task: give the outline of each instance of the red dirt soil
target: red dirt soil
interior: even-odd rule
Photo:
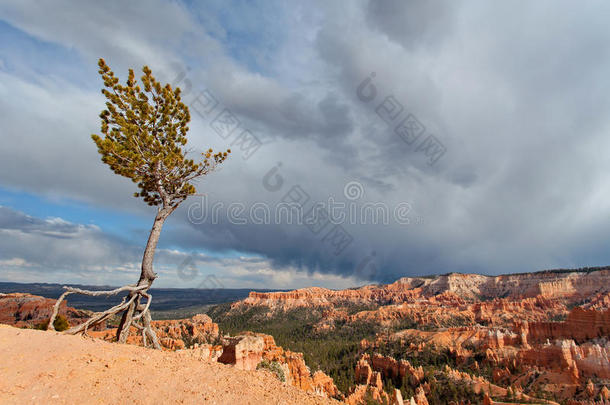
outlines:
[[[282,383],[269,372],[239,370],[231,366],[194,359],[188,351],[178,352],[158,351],[135,346],[110,343],[87,337],[62,335],[58,333],[16,328],[0,324],[0,404],[39,404],[44,403],[67,404],[79,403],[110,404],[123,403],[146,404],[167,404],[171,403],[190,404],[200,403],[219,404],[338,404],[338,402],[307,393]]]

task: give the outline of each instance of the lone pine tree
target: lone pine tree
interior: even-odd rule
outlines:
[[[110,291],[93,291],[64,287],[65,291],[56,302],[48,327],[51,331],[62,300],[69,294],[76,293],[95,296],[110,295],[127,292],[121,303],[103,312],[94,314],[85,322],[69,329],[64,333],[73,334],[83,332],[116,314],[123,313],[117,332],[117,340],[125,343],[132,325],[141,331],[144,345],[149,341],[156,348],[160,347],[151,323],[150,306],[152,298],[148,291],[157,276],[153,270],[153,259],[164,222],[188,196],[195,193],[194,180],[211,172],[228,157],[230,151],[214,153],[211,148],[203,153],[200,162],[189,159],[186,147],[190,118],[188,106],[181,102],[181,88],[173,88],[168,84],[163,86],[157,81],[148,67],[143,66],[140,87],[131,68],[125,85],[121,85],[118,79],[102,58],[98,63],[104,86],[102,92],[107,99],[106,108],[101,113],[101,135],[91,135],[103,160],[114,173],[131,179],[139,187],[134,197],[141,197],[148,205],[157,207],[155,219],[143,254],[140,277],[136,284],[124,286]]]

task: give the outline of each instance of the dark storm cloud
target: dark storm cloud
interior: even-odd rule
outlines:
[[[66,24],[48,9],[30,13],[27,1],[0,6],[8,23],[39,39],[76,48],[91,67],[91,78],[95,81],[95,58],[102,55],[120,71],[147,63],[170,79],[177,75],[172,63],[190,67],[188,78],[196,89],[210,88],[221,101],[266,142],[251,160],[243,161],[237,152],[220,171],[201,182],[200,191],[214,201],[276,204],[296,184],[308,192],[311,201],[344,200],[344,186],[353,180],[361,183],[365,194],[356,204],[383,202],[391,208],[404,201],[412,205],[411,224],[366,225],[344,224],[354,241],[338,256],[304,225],[236,225],[229,222],[194,224],[187,219],[189,202],[172,216],[162,243],[185,252],[204,248],[227,254],[235,250],[260,255],[268,268],[233,276],[246,280],[280,274],[288,281],[288,266],[309,274],[316,272],[389,281],[399,276],[460,271],[495,273],[546,268],[606,264],[610,258],[603,244],[610,234],[607,185],[610,168],[605,152],[610,146],[610,105],[609,5],[604,2],[516,2],[510,3],[433,1],[368,1],[335,4],[324,2],[272,9],[278,14],[259,21],[286,21],[282,24],[265,24],[257,38],[275,38],[272,46],[258,46],[255,41],[230,43],[231,26],[212,12],[206,12],[203,27],[181,3],[158,2],[157,7],[145,7],[147,17],[156,22],[165,14],[163,30],[148,24],[135,27],[108,12],[84,29]],[[137,200],[130,199],[131,183],[112,174],[99,161],[87,135],[98,128],[97,113],[103,104],[96,91],[66,85],[70,80],[0,70],[0,115],[4,137],[18,138],[0,151],[0,182],[33,192],[73,197],[115,208],[140,210]],[[412,115],[446,147],[446,153],[432,166],[422,152],[404,142],[375,111],[390,94]],[[193,114],[192,139],[194,147],[233,147],[211,129],[208,122]],[[263,187],[263,177],[280,161],[283,184],[277,192]],[[358,97],[357,88],[373,71],[376,99],[365,103]],[[257,7],[234,19],[250,22],[239,26],[257,30]],[[65,6],[81,15],[93,15],[94,5]],[[27,233],[28,224],[7,225]],[[121,28],[111,36],[104,34],[114,25]]]
[[[0,230],[7,231],[18,231],[24,233],[36,233],[50,237],[68,239],[78,237],[79,233],[82,229],[70,223],[57,219],[44,220],[32,217],[5,207],[0,206]]]

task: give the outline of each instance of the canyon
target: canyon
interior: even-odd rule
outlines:
[[[485,403],[605,404],[610,400],[610,271],[604,269],[589,271],[552,271],[491,277],[473,274],[451,274],[433,277],[410,277],[385,285],[372,285],[346,290],[333,290],[316,287],[284,292],[252,292],[243,300],[214,307],[207,313],[184,319],[152,321],[165,351],[175,351],[196,361],[230,365],[236,370],[269,373],[284,384],[320,398],[340,401],[353,405],[373,403],[396,404]],[[32,328],[48,319],[54,300],[23,294],[2,294],[0,298],[0,322],[23,328]],[[72,326],[89,314],[63,303],[60,312]],[[89,331],[90,336],[100,340],[114,341],[115,329],[109,324],[104,329]],[[128,344],[142,345],[138,331],[133,329]]]
[[[338,291],[320,288],[307,288],[288,292],[252,293],[246,299],[233,303],[223,316],[232,317],[254,314],[249,325],[254,327],[255,319],[282,318],[293,312],[306,311],[319,314],[312,326],[317,333],[322,334],[368,325],[375,330],[374,336],[360,340],[354,361],[355,371],[354,384],[345,394],[348,403],[357,404],[372,399],[380,403],[396,401],[395,389],[401,388],[404,400],[422,403],[434,395],[430,385],[451,383],[468,389],[468,393],[459,393],[475,402],[488,403],[507,401],[586,404],[607,401],[610,378],[610,309],[610,271],[604,269],[589,271],[548,271],[536,273],[490,276],[454,273],[435,277],[407,277],[387,285],[373,285]],[[424,369],[428,370],[427,378],[423,377]]]

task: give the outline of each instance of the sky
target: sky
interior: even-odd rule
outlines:
[[[233,149],[233,153],[220,169],[196,182],[198,194],[189,198],[166,222],[155,259],[156,287],[231,287],[288,289],[312,286],[346,288],[373,282],[391,282],[401,277],[456,272],[494,274],[610,264],[610,207],[610,74],[610,3],[599,0],[576,4],[567,0],[530,2],[355,0],[350,2],[306,1],[60,1],[7,0],[0,3],[0,281],[117,285],[135,282],[155,210],[133,196],[136,187],[129,179],[117,176],[102,163],[90,135],[100,133],[99,112],[105,107],[96,60],[102,57],[122,81],[131,67],[138,73],[147,64],[159,80],[181,88],[192,115],[188,142],[193,151]]]

